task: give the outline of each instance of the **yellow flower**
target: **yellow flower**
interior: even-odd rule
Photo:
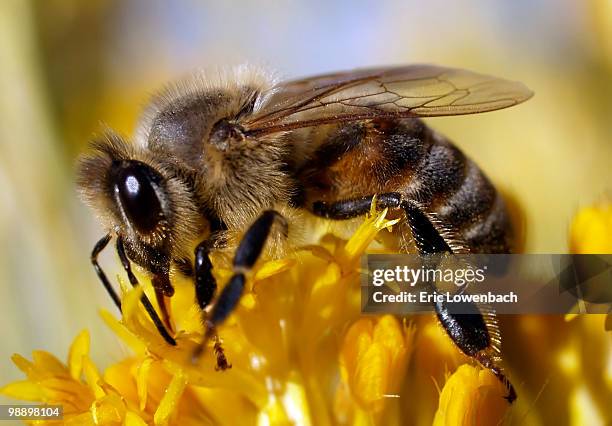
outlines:
[[[573,344],[566,345],[559,354],[558,361],[560,368],[576,385],[570,392],[571,408],[571,415],[574,424],[601,422],[608,423],[612,421],[612,411],[609,404],[612,399],[612,370],[610,362],[612,358],[612,342],[602,331],[612,332],[612,312],[606,315],[566,315],[566,319],[576,331]],[[572,223],[570,233],[570,252],[580,254],[612,254],[612,202],[603,202],[598,205],[587,207],[578,212]],[[576,367],[587,363],[592,367],[584,371]]]
[[[202,338],[202,321],[189,280],[176,280],[170,309],[178,346],[170,346],[161,338],[139,302],[143,291],[154,301],[151,285],[141,276],[142,287],[135,289],[123,287],[121,319],[102,310],[102,319],[132,351],[131,356],[107,367],[102,375],[89,358],[89,335],[82,331],[71,346],[65,365],[47,352],[35,351],[31,362],[17,354],[12,359],[27,379],[5,385],[0,393],[16,399],[64,405],[64,424],[75,425],[318,425],[440,425],[469,424],[528,419],[536,425],[558,412],[561,403],[574,425],[592,419],[608,421],[612,376],[603,374],[610,351],[610,342],[603,333],[602,317],[574,318],[525,316],[499,319],[504,340],[503,355],[509,376],[517,388],[518,400],[511,407],[504,398],[506,390],[495,376],[461,354],[432,315],[417,315],[408,320],[388,315],[364,317],[360,312],[360,257],[367,252],[386,252],[377,239],[397,221],[387,220],[386,211],[368,216],[347,241],[330,232],[322,236],[316,245],[300,247],[279,260],[262,259],[249,276],[246,292],[237,309],[218,330],[231,369],[218,372],[212,342],[195,366],[190,357]],[[586,231],[607,215],[607,209],[588,212],[589,220],[577,219],[572,231],[572,246],[581,248],[590,237]],[[226,283],[232,271],[228,253],[216,253],[212,259],[217,282]],[[558,384],[547,386],[550,377]]]
[[[324,236],[319,245],[303,247],[283,259],[261,262],[251,275],[246,293],[237,310],[219,330],[225,353],[233,368],[217,372],[214,352],[211,346],[195,366],[190,357],[202,338],[202,319],[194,302],[192,283],[176,281],[176,292],[171,301],[172,318],[177,334],[177,347],[168,346],[158,334],[138,300],[144,290],[153,301],[151,286],[141,276],[142,287],[128,290],[122,282],[123,317],[119,320],[104,310],[101,317],[132,351],[134,356],[110,366],[101,377],[87,355],[89,339],[85,333],[78,337],[66,367],[57,361],[36,364],[40,374],[50,375],[56,382],[60,377],[74,392],[49,393],[53,388],[30,374],[27,381],[7,385],[1,392],[11,397],[51,403],[70,404],[70,410],[66,410],[66,421],[75,421],[79,424],[285,424],[331,424],[336,422],[331,402],[340,387],[339,355],[345,329],[360,316],[359,259],[380,232],[398,222],[386,220],[384,211],[367,218],[348,241],[330,234]],[[221,252],[213,257],[217,282],[226,283],[231,273],[228,257]],[[374,338],[379,342],[392,335],[393,327],[386,318],[377,326]],[[402,368],[409,349],[407,345],[403,350],[393,355],[398,368]],[[22,367],[27,362],[17,355],[18,366]],[[70,399],[71,393],[79,395],[78,402]],[[405,332],[397,328],[398,337]],[[35,353],[35,362],[41,357]]]
[[[509,407],[503,398],[506,390],[499,380],[488,370],[465,364],[459,367],[448,379],[440,395],[439,402],[439,407],[434,419],[434,426],[469,425],[498,425],[502,423],[505,414]]]
[[[362,318],[353,323],[346,334],[340,354],[340,364],[343,383],[347,385],[352,396],[362,409],[373,414],[379,414],[384,410],[386,402],[398,395],[408,362],[409,355],[413,348],[413,341],[415,333],[414,327],[402,326],[396,318],[390,315],[386,315],[380,318]],[[340,403],[339,399],[347,394],[342,388],[336,399],[336,404]]]
[[[70,349],[68,359],[68,365],[65,365],[52,355],[43,351],[33,351],[32,362],[17,354],[12,357],[13,363],[26,375],[27,380],[15,382],[4,386],[0,391],[4,395],[17,399],[50,403],[57,401],[62,401],[65,421],[70,421],[81,414],[87,412],[95,398],[94,392],[98,390],[97,383],[89,381],[96,377],[95,368],[88,357],[89,345],[89,337],[86,331],[78,335]],[[86,369],[87,374],[82,374]],[[86,378],[81,380],[82,375]]]
[[[575,217],[572,223],[570,233],[570,252],[580,254],[601,254],[612,253],[612,203],[601,203],[603,204],[582,209]]]
[[[129,358],[109,367],[102,377],[89,357],[89,334],[84,330],[75,339],[70,349],[66,365],[52,355],[43,351],[34,351],[32,363],[19,355],[13,355],[13,362],[27,375],[27,380],[11,383],[0,389],[1,394],[17,399],[53,404],[61,404],[63,408],[63,423],[69,425],[101,425],[122,424],[135,426],[149,423],[154,420],[156,424],[165,424],[174,412],[176,424],[194,425],[213,422],[193,392],[184,392],[185,380],[180,374],[172,376],[165,371],[161,362],[145,356]],[[56,424],[52,421],[29,421],[28,423],[39,425]],[[181,398],[180,410],[174,410]]]

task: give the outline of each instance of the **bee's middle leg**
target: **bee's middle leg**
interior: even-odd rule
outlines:
[[[198,305],[201,311],[206,329],[204,334],[212,336],[215,341],[215,345],[214,349],[217,361],[216,370],[224,370],[231,368],[231,364],[228,362],[215,328],[213,324],[207,317],[207,313],[205,309],[210,305],[215,295],[217,287],[217,283],[215,278],[212,273],[213,266],[209,256],[211,251],[217,246],[218,240],[214,236],[198,244],[195,250],[195,292]],[[204,344],[200,344],[196,349],[196,351],[193,355],[194,359],[197,359],[203,350]]]
[[[194,358],[198,358],[210,338],[215,336],[217,326],[223,322],[236,307],[242,295],[246,281],[246,274],[253,266],[259,257],[275,223],[279,223],[283,228],[285,234],[288,226],[284,217],[274,210],[268,210],[263,212],[255,222],[247,230],[239,244],[233,260],[233,274],[229,282],[223,289],[216,301],[207,322],[206,332],[203,341],[194,354]],[[207,305],[211,302],[216,284],[211,273],[212,265],[204,254],[206,250],[202,249],[200,259],[202,272],[201,287],[202,300]],[[196,277],[198,268],[198,257],[196,253]],[[214,347],[219,359],[217,342]]]

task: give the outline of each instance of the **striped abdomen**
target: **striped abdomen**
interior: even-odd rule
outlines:
[[[356,123],[329,130],[316,141],[318,147],[306,162],[299,167],[298,178],[303,185],[306,207],[319,200],[329,202],[388,192],[398,192],[407,198],[412,198],[421,202],[430,213],[435,213],[442,222],[457,232],[466,242],[473,252],[488,253],[509,252],[511,228],[503,200],[487,178],[474,163],[444,137],[434,132],[417,119],[381,120],[372,122]]]

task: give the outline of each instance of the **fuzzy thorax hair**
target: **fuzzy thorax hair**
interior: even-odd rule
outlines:
[[[223,118],[234,117],[242,111],[245,105],[251,104],[253,113],[258,112],[275,92],[276,85],[279,81],[278,77],[263,68],[247,65],[241,65],[231,68],[218,68],[206,70],[201,70],[168,84],[152,96],[142,113],[135,135],[135,142],[142,146],[147,146],[151,131],[161,114],[195,101],[201,109],[201,114],[206,116],[210,122]],[[221,97],[225,98],[220,102]]]
[[[185,166],[194,171],[197,177],[196,188],[197,194],[211,210],[231,228],[239,229],[249,225],[261,211],[289,198],[293,191],[293,185],[286,173],[286,162],[291,148],[284,134],[277,134],[256,138],[241,134],[241,122],[264,107],[274,92],[274,78],[258,69],[250,67],[238,67],[228,71],[202,72],[168,86],[153,98],[143,115],[136,133],[137,144],[152,152],[160,152],[172,155]]]

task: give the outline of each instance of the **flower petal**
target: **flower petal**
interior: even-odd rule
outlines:
[[[147,382],[153,359],[147,356],[143,361],[138,368],[136,382],[138,394],[140,411],[144,411],[147,400]]]
[[[16,366],[31,380],[35,380],[39,378],[36,369],[35,365],[24,357],[19,354],[13,354],[11,359]]]
[[[68,360],[68,364],[71,377],[76,380],[79,380],[82,371],[83,363],[83,357],[89,354],[90,346],[90,337],[87,330],[82,330],[74,340],[69,350]]]
[[[101,377],[96,367],[93,363],[88,356],[83,356],[83,372],[87,383],[90,388],[93,392],[96,399],[104,397],[105,393],[101,386],[98,383]]]
[[[384,406],[384,394],[387,392],[389,383],[389,376],[392,372],[390,354],[383,345],[377,342],[373,342],[367,349],[361,358],[353,377],[352,385],[352,389],[359,402],[367,409],[377,412],[381,411]]]
[[[140,355],[145,353],[147,349],[146,345],[137,337],[133,334],[111,314],[105,310],[101,310],[100,315],[105,323],[109,326],[118,337],[132,349],[135,353]]]
[[[169,422],[170,417],[176,410],[180,399],[183,393],[187,383],[186,378],[182,371],[178,370],[174,375],[154,415],[154,425],[165,425]]]
[[[139,306],[140,299],[144,292],[144,287],[140,285],[129,290],[125,295],[122,300],[122,304],[121,305],[122,309],[123,319],[126,324],[130,324],[130,322],[135,320],[136,315],[138,314]]]
[[[32,352],[33,362],[36,368],[47,372],[51,375],[63,377],[69,377],[69,372],[66,366],[53,355],[45,351],[37,350]]]
[[[123,425],[126,426],[147,426],[147,423],[136,413],[131,411],[127,411],[125,416]]]
[[[439,407],[435,415],[434,426],[447,425],[472,425],[476,424],[491,425],[503,424],[503,420],[509,405],[504,398],[505,390],[500,382],[489,370],[465,364],[459,367],[449,378],[443,388],[439,398]]]
[[[121,398],[115,394],[109,394],[97,399],[91,406],[90,410],[95,424],[103,426],[121,423],[125,416],[126,410]]]
[[[285,271],[290,269],[297,262],[293,259],[280,259],[266,262],[262,267],[257,270],[254,277],[254,281],[260,281]]]
[[[26,380],[27,381],[18,381],[10,383],[1,388],[0,389],[0,394],[4,395],[11,398],[29,401],[45,401],[45,393],[41,386]]]

